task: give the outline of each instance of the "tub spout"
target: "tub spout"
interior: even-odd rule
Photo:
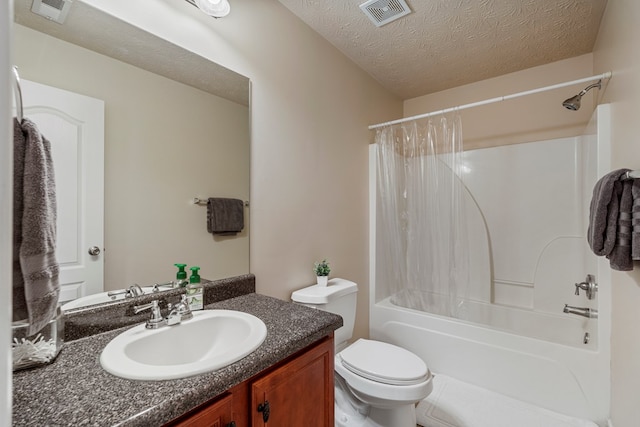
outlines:
[[[578,307],[572,306],[565,304],[563,311],[565,313],[573,314],[589,318],[598,318],[598,312],[596,309],[592,309],[587,307]]]

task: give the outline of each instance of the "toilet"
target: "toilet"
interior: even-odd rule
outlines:
[[[343,326],[334,332],[335,349],[335,427],[416,427],[415,404],[428,396],[432,390],[432,376],[424,361],[410,351],[391,344],[373,340],[360,339],[349,345],[353,331],[355,319],[357,285],[353,282],[338,278],[329,280],[327,286],[314,285],[293,292],[292,299],[296,303],[337,314],[343,317]]]

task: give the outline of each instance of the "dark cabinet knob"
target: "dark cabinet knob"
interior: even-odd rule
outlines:
[[[268,422],[270,411],[269,403],[270,402],[266,401],[265,402],[258,405],[257,410],[257,411],[262,413],[264,422]]]

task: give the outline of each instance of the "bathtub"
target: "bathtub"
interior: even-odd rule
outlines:
[[[434,373],[442,373],[463,381],[552,410],[576,417],[592,420],[605,427],[609,411],[609,359],[607,351],[583,349],[524,336],[463,321],[396,306],[387,298],[372,305],[370,313],[370,336],[375,339],[396,344],[413,352],[422,358]]]
[[[562,313],[562,305],[558,305],[556,313],[551,313],[497,304],[493,304],[481,301],[467,300],[458,310],[458,316],[456,316],[460,322],[482,325],[513,334],[535,338],[550,342],[572,346],[584,350],[598,350],[598,319],[584,317]],[[439,301],[438,295],[416,290],[405,290],[400,301],[412,302],[408,305],[398,303],[394,297],[387,298],[386,304],[418,313],[426,311],[430,313],[437,313],[438,303],[434,309],[422,308],[426,304],[414,303],[426,301]]]
[[[375,145],[370,147],[370,231],[369,333],[371,338],[395,344],[411,351],[420,356],[435,374],[441,373],[465,382],[570,416],[591,420],[603,427],[607,425],[610,407],[610,386],[611,272],[607,259],[598,258],[594,269],[599,286],[596,304],[600,314],[598,319],[588,319],[561,313],[565,297],[553,299],[553,306],[560,304],[557,312],[550,310],[537,311],[471,301],[467,305],[465,320],[432,314],[424,311],[394,305],[386,283],[377,283],[377,258],[380,254],[376,244],[376,222],[377,210]],[[610,170],[608,105],[600,105],[597,110],[595,132],[585,137],[597,137],[597,176],[602,176]],[[585,331],[592,337],[586,345],[583,340]]]

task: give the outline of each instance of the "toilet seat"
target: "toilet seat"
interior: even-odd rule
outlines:
[[[335,361],[334,365],[336,374],[345,380],[353,394],[361,401],[379,408],[392,408],[407,404],[413,404],[425,398],[432,390],[432,375],[422,360],[409,351],[390,344],[374,341],[360,339],[335,356]],[[391,355],[399,355],[399,359],[390,359]],[[402,366],[407,360],[406,367]]]
[[[429,376],[429,371],[424,361],[410,351],[394,345],[377,341],[360,339],[338,354],[342,365],[351,372],[367,379],[385,384],[401,386],[415,385],[425,382]]]

